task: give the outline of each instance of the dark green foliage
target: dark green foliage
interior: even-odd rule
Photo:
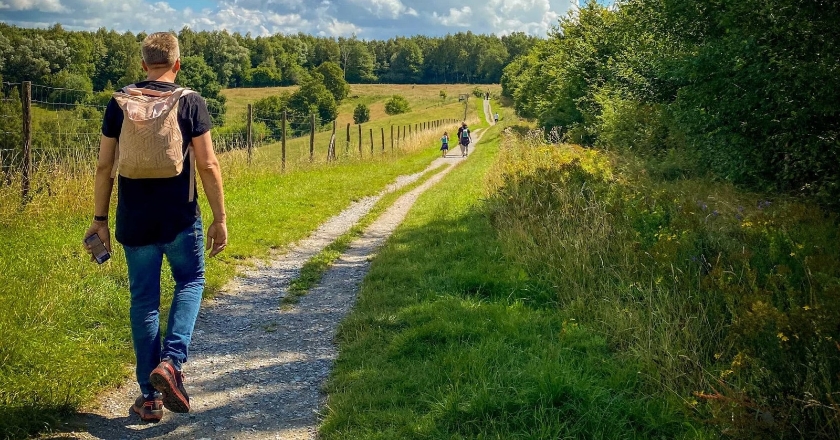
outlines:
[[[368,107],[364,104],[360,103],[355,107],[353,115],[353,119],[355,124],[359,124],[370,121],[370,111]]]
[[[287,92],[281,95],[275,95],[266,97],[255,102],[253,106],[253,115],[254,119],[264,123],[268,126],[272,133],[279,133],[275,137],[279,138],[282,122],[282,117],[283,111],[287,108],[290,96]]]
[[[277,86],[282,84],[282,74],[277,68],[263,65],[256,68],[247,70],[245,77],[245,84],[250,87],[264,87]]]
[[[335,62],[325,61],[314,70],[323,77],[323,85],[333,94],[336,103],[339,103],[349,95],[350,88],[343,76],[343,72],[339,66]]]
[[[291,95],[288,102],[288,108],[298,116],[307,116],[314,113],[317,117],[316,124],[319,125],[332,121],[337,118],[338,112],[337,105],[334,97],[323,83],[323,77],[315,71],[311,77],[303,82],[300,88]]]
[[[837,65],[840,54],[840,3],[831,1],[791,0],[748,0],[737,2],[718,0],[629,0],[611,11],[592,1],[560,22],[560,27],[550,38],[507,66],[502,78],[503,94],[513,98],[520,116],[535,118],[546,128],[558,127],[568,141],[614,148],[632,148],[658,157],[675,148],[696,153],[704,171],[749,187],[812,195],[835,209],[840,205],[840,127],[837,104],[840,100]]]
[[[410,105],[406,98],[400,95],[393,95],[385,104],[385,112],[390,115],[394,115],[404,113],[410,111]]]

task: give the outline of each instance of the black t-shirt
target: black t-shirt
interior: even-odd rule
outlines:
[[[119,175],[115,238],[122,244],[128,246],[139,246],[170,242],[182,231],[195,222],[200,215],[195,192],[192,203],[189,201],[190,169],[194,165],[191,160],[185,162],[182,172],[177,176],[169,178],[141,179],[131,179]],[[183,138],[183,147],[185,152],[193,137],[198,137],[209,131],[212,125],[205,101],[195,92],[179,98],[178,121]],[[124,116],[122,110],[112,97],[106,109],[102,127],[102,135],[111,138],[119,138]],[[152,89],[158,91],[169,91],[178,88],[176,84],[157,81],[145,81],[136,83],[136,87]]]

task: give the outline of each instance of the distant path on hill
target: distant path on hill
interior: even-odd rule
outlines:
[[[491,126],[495,125],[495,119],[494,119],[489,99],[485,99],[484,102],[484,112],[486,120]]]
[[[433,161],[425,171],[448,165],[424,183],[397,199],[344,253],[327,272],[320,283],[294,305],[281,308],[281,301],[305,262],[347,231],[367,213],[381,196],[417,180],[423,173],[400,177],[382,194],[356,202],[285,253],[257,266],[238,277],[213,299],[205,301],[198,319],[189,361],[185,366],[185,384],[191,398],[192,413],[176,414],[166,411],[160,424],[144,424],[129,409],[139,391],[133,379],[99,397],[97,407],[85,414],[64,432],[48,438],[101,439],[315,439],[326,397],[321,391],[337,356],[334,339],[338,325],[353,306],[361,284],[377,251],[401,222],[418,197],[466,158],[453,154]],[[474,146],[482,134],[477,129]]]

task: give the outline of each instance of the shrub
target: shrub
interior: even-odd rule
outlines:
[[[405,113],[410,111],[410,105],[406,98],[400,95],[393,95],[385,104],[385,112],[389,115],[393,115]]]
[[[447,94],[445,90],[440,90],[439,95],[440,96],[442,101],[445,101],[447,97]]]
[[[584,324],[606,335],[616,350],[629,353],[647,365],[643,374],[656,378],[650,383],[680,394],[691,409],[713,423],[730,438],[771,438],[770,429],[781,438],[836,438],[839,431],[835,394],[840,387],[840,357],[838,351],[840,304],[840,251],[836,216],[809,205],[740,192],[732,186],[701,179],[663,182],[640,171],[641,161],[626,151],[611,155],[571,146],[546,145],[541,134],[529,138],[507,137],[490,181],[495,190],[488,200],[490,215],[504,245],[504,254],[531,279],[555,288],[558,306]]]
[[[359,124],[370,121],[370,111],[368,107],[364,104],[359,103],[356,107],[353,114],[354,123]]]
[[[282,122],[282,113],[288,105],[290,96],[287,92],[283,94],[271,96],[257,100],[253,106],[253,117],[258,120],[264,123],[279,137]]]

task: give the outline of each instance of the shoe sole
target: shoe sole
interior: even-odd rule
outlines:
[[[190,409],[189,399],[180,392],[175,381],[174,373],[168,370],[173,368],[167,364],[166,368],[158,367],[151,373],[150,380],[154,388],[162,394],[162,399],[164,407],[172,412],[181,413],[188,413]]]
[[[158,413],[153,411],[151,416],[144,417],[143,412],[142,414],[142,409],[138,409],[136,406],[132,405],[131,410],[139,416],[142,421],[155,423],[159,422],[162,418],[163,412],[161,409],[159,412],[161,414],[155,414]]]

